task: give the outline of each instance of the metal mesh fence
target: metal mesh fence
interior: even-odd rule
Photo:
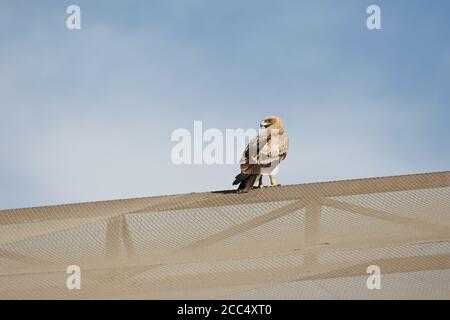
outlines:
[[[229,191],[98,202],[0,211],[0,299],[132,299],[137,298],[160,299],[332,299],[450,299],[450,172],[436,173],[286,186],[256,190],[247,194],[236,194]],[[368,265],[378,265],[382,273],[381,290],[369,290],[366,285]],[[78,265],[81,269],[81,290],[69,290],[66,286],[68,265]]]

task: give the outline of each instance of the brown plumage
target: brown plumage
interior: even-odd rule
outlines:
[[[288,137],[284,129],[282,121],[278,116],[271,116],[263,119],[260,125],[262,129],[260,133],[250,141],[243,153],[240,163],[241,173],[236,176],[233,185],[239,184],[238,193],[244,193],[251,190],[257,178],[259,178],[259,187],[263,187],[262,182],[262,175],[269,175],[270,179],[270,186],[276,186],[275,177],[278,170],[279,163],[286,158],[288,149]]]

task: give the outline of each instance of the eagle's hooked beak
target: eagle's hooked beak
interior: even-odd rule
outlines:
[[[260,123],[260,127],[263,128],[267,128],[269,124],[265,121],[263,121]]]

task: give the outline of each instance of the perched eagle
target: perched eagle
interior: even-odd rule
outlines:
[[[239,193],[245,193],[251,190],[256,180],[259,179],[259,188],[263,187],[262,175],[268,175],[270,179],[270,186],[276,186],[275,177],[278,171],[279,163],[286,158],[288,149],[288,137],[283,127],[282,120],[276,116],[270,116],[263,119],[260,124],[261,130],[259,134],[250,141],[245,150],[240,161],[240,165],[241,173],[236,176],[233,185],[239,184],[237,191]]]

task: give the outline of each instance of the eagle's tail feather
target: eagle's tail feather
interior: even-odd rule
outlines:
[[[239,183],[238,192],[240,192],[244,193],[249,192],[252,188],[258,176],[258,174],[241,174],[237,176],[235,182],[238,181],[238,176],[240,181]]]
[[[247,178],[250,175],[241,173],[239,174],[235,177],[235,181],[234,179],[233,185],[235,185],[239,184]]]

